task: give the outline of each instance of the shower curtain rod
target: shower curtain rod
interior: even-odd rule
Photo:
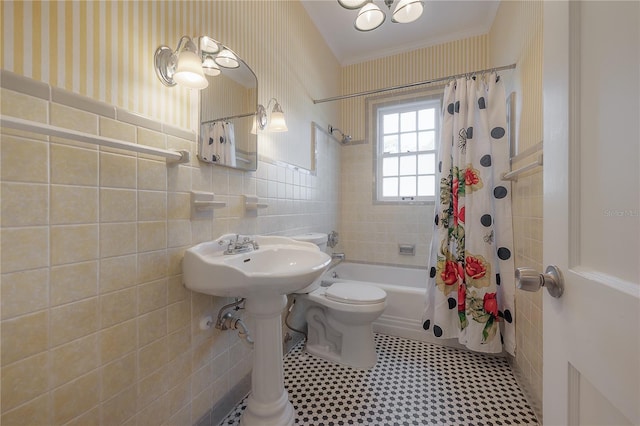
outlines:
[[[479,74],[483,73],[514,69],[516,68],[516,63],[513,64],[499,67],[495,67],[471,72],[453,75],[436,79],[412,83],[379,89],[337,96],[318,100],[314,99],[313,102],[315,104],[345,99],[379,93],[395,90],[412,87],[429,84],[445,81],[466,76],[467,75]]]

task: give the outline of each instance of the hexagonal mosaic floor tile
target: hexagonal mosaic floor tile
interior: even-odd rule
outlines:
[[[359,370],[329,362],[303,352],[302,341],[286,355],[284,364],[285,386],[296,413],[296,424],[325,426],[350,425],[537,425],[536,417],[518,386],[507,360],[475,353],[387,335],[375,334],[378,363],[371,370]],[[238,425],[246,403],[246,398],[224,419],[221,425]]]

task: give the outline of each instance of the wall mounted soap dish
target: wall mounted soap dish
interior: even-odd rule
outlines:
[[[243,195],[243,199],[245,212],[246,215],[253,216],[257,215],[257,210],[263,208],[269,207],[269,205],[265,203],[259,203],[258,196]]]
[[[192,219],[208,218],[212,216],[212,211],[213,209],[226,207],[226,202],[218,201],[214,201],[215,195],[214,193],[195,191],[191,191],[191,213]]]

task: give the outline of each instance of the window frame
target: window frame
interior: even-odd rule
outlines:
[[[373,137],[369,139],[375,144],[372,148],[373,154],[373,204],[396,204],[400,205],[417,204],[434,204],[437,191],[437,177],[438,145],[440,138],[442,102],[442,88],[431,88],[422,90],[382,97],[377,100],[368,100],[368,117],[371,126],[367,126]],[[404,154],[400,152],[384,156],[384,136],[382,132],[382,114],[409,112],[427,108],[435,108],[434,122],[435,138],[433,150],[415,151]],[[434,175],[434,196],[418,196],[410,197],[406,196],[382,197],[383,181],[383,158],[388,157],[417,156],[421,154],[431,154],[435,154]],[[417,170],[413,176],[425,176],[424,174],[420,175]],[[402,133],[398,128],[398,136]],[[416,129],[416,134],[420,131]]]

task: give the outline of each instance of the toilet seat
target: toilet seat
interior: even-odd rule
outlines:
[[[350,282],[350,283],[337,282],[327,288],[325,292],[325,297],[330,300],[337,302],[356,305],[369,305],[384,302],[386,298],[386,292],[378,287],[364,284]]]

